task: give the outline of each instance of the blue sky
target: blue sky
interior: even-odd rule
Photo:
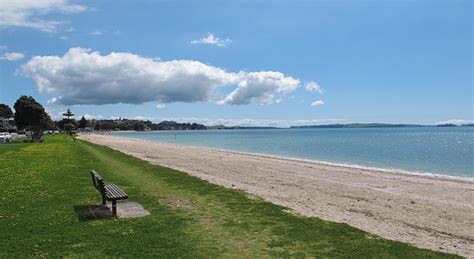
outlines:
[[[32,95],[45,106],[53,118],[69,107],[77,114],[103,118],[118,117],[164,119],[201,122],[206,124],[281,125],[363,122],[415,123],[429,124],[452,120],[474,121],[473,96],[472,1],[259,1],[205,1],[198,4],[191,1],[76,1],[57,0],[27,1],[0,0],[0,102],[12,105],[21,94]]]

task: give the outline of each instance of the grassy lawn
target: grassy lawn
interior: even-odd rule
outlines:
[[[419,249],[404,243],[385,240],[344,224],[331,223],[315,218],[304,217],[288,213],[284,207],[271,204],[241,192],[217,186],[181,172],[158,166],[123,154],[117,151],[83,141],[74,142],[64,136],[48,136],[43,143],[25,144],[21,143],[0,145],[0,258],[9,257],[107,256],[214,257],[406,257],[453,257],[445,254]],[[92,185],[89,172],[93,168],[104,177],[106,182],[118,184],[129,196],[129,200],[138,202],[151,212],[150,216],[134,219],[96,219],[79,217],[77,210],[79,206],[100,204],[100,195]]]

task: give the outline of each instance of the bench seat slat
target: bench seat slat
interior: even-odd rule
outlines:
[[[106,195],[110,197],[117,197],[126,196],[126,194],[122,191],[118,189],[114,186],[106,186]]]
[[[112,196],[122,196],[126,195],[123,191],[116,186],[114,185],[109,185],[108,188],[109,191]]]
[[[106,186],[105,184],[106,198],[109,200],[118,200],[127,199],[128,197],[128,195],[124,192],[117,186],[114,184],[107,184]]]

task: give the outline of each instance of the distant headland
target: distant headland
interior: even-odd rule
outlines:
[[[435,127],[433,126],[440,127],[458,127],[458,125],[452,124],[427,125],[411,124],[398,124],[376,123],[351,123],[349,124],[337,124],[315,125],[293,126],[289,127],[292,128],[392,128],[415,127]],[[470,126],[474,126],[474,124],[463,124],[462,127]]]

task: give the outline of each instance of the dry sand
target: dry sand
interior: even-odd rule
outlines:
[[[81,138],[98,144],[107,146],[150,162],[182,171],[210,182],[256,195],[272,203],[282,205],[308,216],[315,216],[329,221],[342,222],[386,238],[411,243],[419,247],[453,253],[474,258],[474,182],[453,179],[385,172],[381,171],[326,164],[314,161],[279,158],[275,157],[159,143],[122,137],[93,134],[82,134]]]

